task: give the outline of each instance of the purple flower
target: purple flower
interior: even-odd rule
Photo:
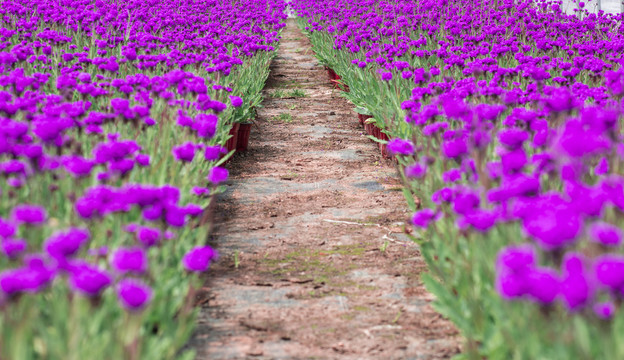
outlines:
[[[213,114],[200,114],[196,116],[195,120],[192,125],[192,127],[197,133],[199,137],[205,138],[214,136],[216,129],[218,121],[218,117]]]
[[[559,293],[560,285],[560,281],[555,271],[547,268],[538,268],[531,271],[527,278],[528,286],[528,295],[541,304],[549,304],[554,301]]]
[[[225,154],[227,153],[227,149],[219,145],[215,145],[217,146],[206,146],[204,152],[206,161],[213,161],[218,160],[221,154]]]
[[[21,204],[13,208],[12,214],[12,218],[17,222],[29,224],[33,225],[37,225],[41,224],[46,221],[47,214],[44,208],[40,206],[34,205],[25,204]]]
[[[75,290],[87,296],[98,296],[107,287],[111,284],[112,280],[110,275],[106,271],[101,269],[95,265],[84,262],[80,262],[73,265],[70,272],[69,285]]]
[[[8,295],[12,295],[25,292],[37,292],[49,282],[50,278],[44,273],[35,269],[29,268],[21,268],[15,269],[6,270],[0,273],[0,290]]]
[[[130,61],[134,61],[137,57],[136,51],[134,48],[126,46],[127,47],[122,48],[122,54],[126,59]]]
[[[194,272],[203,272],[208,270],[211,261],[216,258],[217,254],[210,246],[197,246],[192,249],[186,253],[182,260],[183,265],[186,270]]]
[[[177,146],[172,149],[172,153],[176,161],[192,162],[195,155],[196,145],[191,142],[187,142],[182,145]]]
[[[241,106],[242,106],[243,102],[241,98],[237,96],[229,96],[231,103],[233,107],[237,108]]]
[[[8,238],[14,236],[17,230],[17,225],[11,222],[0,217],[0,237],[4,238]]]
[[[461,99],[447,98],[443,102],[444,110],[448,118],[457,119],[461,119],[465,118],[471,114],[470,106]]]
[[[535,250],[530,246],[522,245],[520,246],[509,246],[501,251],[498,256],[496,266],[497,271],[496,284],[497,290],[502,297],[509,300],[523,296],[527,294],[530,288],[528,277],[535,267],[536,263],[536,259]]]
[[[140,227],[136,233],[137,239],[140,243],[146,247],[150,247],[156,245],[160,240],[162,236],[161,231],[156,228],[144,227]]]
[[[411,178],[421,178],[425,176],[427,171],[427,166],[424,164],[416,163],[405,167],[404,172],[406,177]]]
[[[566,254],[563,264],[563,277],[561,283],[561,295],[566,306],[572,311],[584,307],[588,302],[592,293],[587,276],[584,271],[583,257],[577,253]]]
[[[449,183],[455,182],[459,180],[461,180],[462,174],[462,173],[461,169],[455,168],[449,170],[442,174],[442,178],[444,182]]]
[[[202,214],[203,210],[201,206],[194,204],[187,204],[186,206],[182,208],[186,215],[193,216],[191,217],[196,217]]]
[[[175,205],[171,205],[166,208],[165,217],[166,222],[171,226],[176,227],[182,227],[185,225],[187,213],[184,208]]]
[[[227,180],[228,178],[229,173],[227,169],[220,167],[213,167],[210,171],[209,175],[207,176],[207,180],[214,184],[218,184]]]
[[[25,240],[21,239],[5,239],[0,241],[0,248],[5,255],[9,258],[13,259],[17,257],[26,250],[27,244]]]
[[[108,168],[111,173],[118,173],[122,175],[122,176],[126,174],[131,171],[134,167],[135,166],[135,162],[131,159],[122,159],[118,161],[111,161],[109,164]]]
[[[146,154],[138,154],[135,159],[137,163],[141,166],[145,167],[150,165],[150,156]]]
[[[413,145],[410,141],[401,139],[400,138],[396,138],[389,141],[387,145],[387,148],[391,153],[405,155],[413,155],[415,150]]]
[[[529,139],[529,135],[526,131],[514,128],[510,129],[501,130],[498,134],[500,142],[504,145],[510,150],[515,150],[521,147],[524,142]]]
[[[540,183],[538,178],[523,174],[518,174],[516,175],[504,177],[499,188],[493,188],[488,191],[487,197],[490,202],[504,202],[514,197],[529,196],[537,195],[540,189]]]
[[[118,298],[123,307],[131,311],[136,311],[143,308],[151,301],[152,295],[152,289],[140,281],[133,279],[125,279],[120,281],[117,287],[117,292]]]
[[[572,208],[579,213],[594,217],[600,217],[603,209],[609,200],[609,194],[603,187],[599,186],[589,187],[581,183],[578,183],[574,181],[569,181],[564,184],[565,191],[569,198],[572,199]]]
[[[466,190],[458,193],[455,198],[453,202],[453,210],[458,214],[466,214],[473,211],[479,207],[480,201],[479,195],[475,191],[466,189]]]
[[[78,156],[67,156],[62,158],[62,163],[66,171],[75,177],[81,177],[88,176],[91,172],[92,169],[95,164],[93,160],[86,159],[82,157]]]
[[[90,83],[92,79],[91,80],[91,75],[88,73],[80,73],[77,78],[78,78],[78,80],[84,83]]]
[[[442,145],[442,151],[445,157],[450,158],[455,158],[459,157],[468,153],[468,148],[467,143],[465,138],[459,138],[457,139],[453,139],[445,141]]]
[[[55,121],[49,120],[47,121],[38,121],[34,122],[33,127],[33,133],[42,140],[47,143],[53,143],[57,140],[59,140],[62,132],[72,125],[61,121]]]
[[[120,98],[114,98],[112,99],[111,100],[111,106],[116,114],[121,114],[125,113],[129,111],[129,100]]]
[[[463,221],[477,230],[483,232],[487,232],[490,228],[494,226],[499,217],[499,212],[495,211],[481,210],[476,210],[468,213],[463,216]]]
[[[497,275],[496,287],[499,294],[505,299],[509,300],[521,297],[525,295],[527,291],[528,287],[525,276],[519,274],[511,273],[501,273]]]
[[[606,135],[598,129],[592,128],[588,128],[580,121],[567,121],[557,142],[557,147],[562,151],[571,157],[577,158],[602,153],[609,151],[611,147],[611,143]]]
[[[501,269],[508,269],[515,272],[525,272],[533,268],[537,262],[535,249],[529,245],[517,245],[515,246],[508,246],[499,253],[497,263],[497,267]]]
[[[153,204],[155,205],[151,205],[144,207],[142,214],[143,218],[146,220],[150,221],[154,221],[158,220],[162,217],[163,213],[163,206],[159,204]]]
[[[448,203],[452,201],[453,197],[453,191],[449,188],[443,188],[433,193],[431,197],[432,202],[439,205],[440,204],[444,202]]]
[[[145,272],[148,266],[148,260],[146,252],[140,248],[120,248],[113,252],[111,260],[111,266],[118,272],[123,274],[124,273],[131,272],[140,274]]]
[[[601,284],[615,291],[620,290],[624,284],[624,256],[608,254],[607,255],[603,255],[595,259],[594,264],[594,270],[596,278]]]
[[[23,180],[19,178],[12,177],[7,180],[7,184],[12,187],[17,188],[21,188],[24,184],[24,180]]]
[[[89,240],[90,236],[89,232],[84,229],[78,229],[74,228],[64,232],[56,233],[46,240],[43,246],[45,250],[50,256],[58,261],[64,262],[65,259],[74,255],[78,252],[81,246]]]
[[[187,116],[186,113],[180,110],[178,112],[178,118],[176,123],[178,126],[187,127],[192,127],[193,123],[193,119]]]
[[[210,194],[210,190],[209,188],[199,187],[193,187],[191,191],[191,194],[201,197],[206,196]]]
[[[26,164],[18,160],[10,160],[0,164],[0,171],[5,173],[6,174],[26,174],[26,168],[27,170]]]
[[[381,75],[381,79],[384,81],[388,81],[392,80],[393,77],[391,72],[383,72]]]
[[[527,162],[527,158],[526,154],[522,148],[515,150],[511,151],[501,154],[501,162],[502,166],[503,174],[507,175],[514,174],[522,170]]]
[[[427,208],[427,209],[420,210],[414,213],[411,220],[413,225],[419,227],[424,228],[428,227],[430,221],[434,220],[436,217],[436,213],[431,209]]]
[[[613,225],[603,222],[598,222],[591,225],[589,232],[591,240],[597,242],[606,246],[617,246],[621,244],[623,235],[621,230],[617,227]]]
[[[444,122],[435,122],[435,123],[425,126],[422,131],[425,136],[431,136],[437,133],[438,132],[442,131],[447,128],[448,128],[448,123]],[[437,112],[437,106],[435,109]]]
[[[555,208],[545,209],[533,208],[531,212],[524,218],[522,225],[525,232],[533,237],[538,244],[546,250],[550,250],[561,247],[573,242],[582,229],[582,220],[576,212],[565,208]]]
[[[593,310],[596,315],[600,318],[606,320],[612,318],[614,314],[615,310],[615,306],[613,302],[602,302],[594,305]]]

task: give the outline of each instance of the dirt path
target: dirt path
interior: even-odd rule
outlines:
[[[239,359],[248,358],[281,359],[336,358],[431,359],[446,358],[458,352],[458,340],[454,328],[430,308],[431,295],[426,292],[418,277],[425,267],[417,248],[401,234],[408,215],[392,162],[382,160],[375,144],[366,139],[350,104],[333,89],[324,71],[313,56],[310,44],[290,18],[278,54],[273,64],[257,126],[252,129],[249,152],[237,155],[229,166],[232,178],[228,190],[218,202],[218,224],[213,242],[223,256],[211,271],[203,297],[198,327],[191,345],[197,348],[198,359]]]

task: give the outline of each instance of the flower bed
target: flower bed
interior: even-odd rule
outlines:
[[[129,1],[41,1],[19,0],[2,2],[0,26],[0,175],[0,359],[193,359],[193,350],[180,351],[193,331],[195,319],[194,290],[201,285],[200,274],[206,271],[217,253],[205,243],[210,229],[208,209],[229,173],[221,165],[236,148],[223,157],[231,128],[253,117],[283,23],[285,4],[282,0],[224,2],[203,0],[197,2]]]
[[[413,211],[414,241],[418,242],[431,271],[422,278],[436,298],[436,308],[455,323],[466,339],[465,356],[471,358],[506,359],[622,358],[624,352],[621,343],[624,312],[620,310],[624,287],[621,220],[624,213],[624,193],[622,127],[624,84],[623,15],[564,14],[556,2],[509,1],[377,2],[297,0],[293,4],[321,62],[333,70],[351,90],[344,96],[373,116],[375,124],[392,136],[386,147],[397,156],[408,202]]]

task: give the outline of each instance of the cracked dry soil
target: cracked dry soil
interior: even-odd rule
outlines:
[[[221,253],[221,259],[212,267],[198,301],[201,305],[198,325],[190,345],[197,349],[197,359],[444,359],[458,353],[460,341],[456,329],[429,306],[433,299],[420,280],[420,273],[427,270],[417,247],[403,235],[408,216],[393,162],[381,159],[376,145],[367,139],[350,104],[335,90],[315,58],[310,44],[293,20],[289,19],[264,92],[265,99],[252,132],[249,151],[237,154],[229,165],[231,176],[227,191],[217,200],[216,227],[210,242]]]

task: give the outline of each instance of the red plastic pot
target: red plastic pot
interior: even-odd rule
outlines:
[[[330,80],[336,80],[337,78],[337,74],[332,70],[334,69],[328,68],[327,67],[327,72]]]
[[[358,116],[359,122],[361,125],[365,125],[365,120],[366,120],[373,117],[371,115],[367,115],[361,114],[358,113]]]
[[[368,135],[373,135],[373,129],[374,125],[370,123],[365,123],[365,129]]]
[[[382,132],[380,128],[377,128],[379,132],[378,136],[377,137],[378,139],[388,141],[389,139],[389,137],[383,132]]]
[[[226,147],[228,152],[229,152],[236,149],[237,147],[238,133],[240,123],[235,123],[230,130],[229,134],[232,135],[229,140],[226,141],[225,147]]]
[[[387,144],[385,144],[379,143],[379,147],[382,157],[387,159],[392,158],[392,156],[388,150],[387,148]],[[380,131],[380,136],[377,138],[381,140],[389,141],[389,139],[388,135]]]
[[[325,67],[326,70],[330,81],[334,86],[334,88],[339,89],[343,91],[347,92],[351,91],[347,85],[340,82],[341,78],[334,70],[328,67]]]
[[[249,138],[252,124],[250,123],[241,123],[239,125],[237,141],[236,150],[239,151],[247,151],[248,147]]]
[[[375,125],[373,125],[373,136],[378,139],[382,138],[381,137],[381,129]]]
[[[387,144],[385,144],[379,143],[379,146],[382,157],[388,159],[392,157],[387,148]]]
[[[336,73],[334,81],[333,79],[332,82],[333,83],[335,88],[339,89],[345,92],[349,92],[350,91],[349,86],[340,81],[342,78],[338,75]]]

